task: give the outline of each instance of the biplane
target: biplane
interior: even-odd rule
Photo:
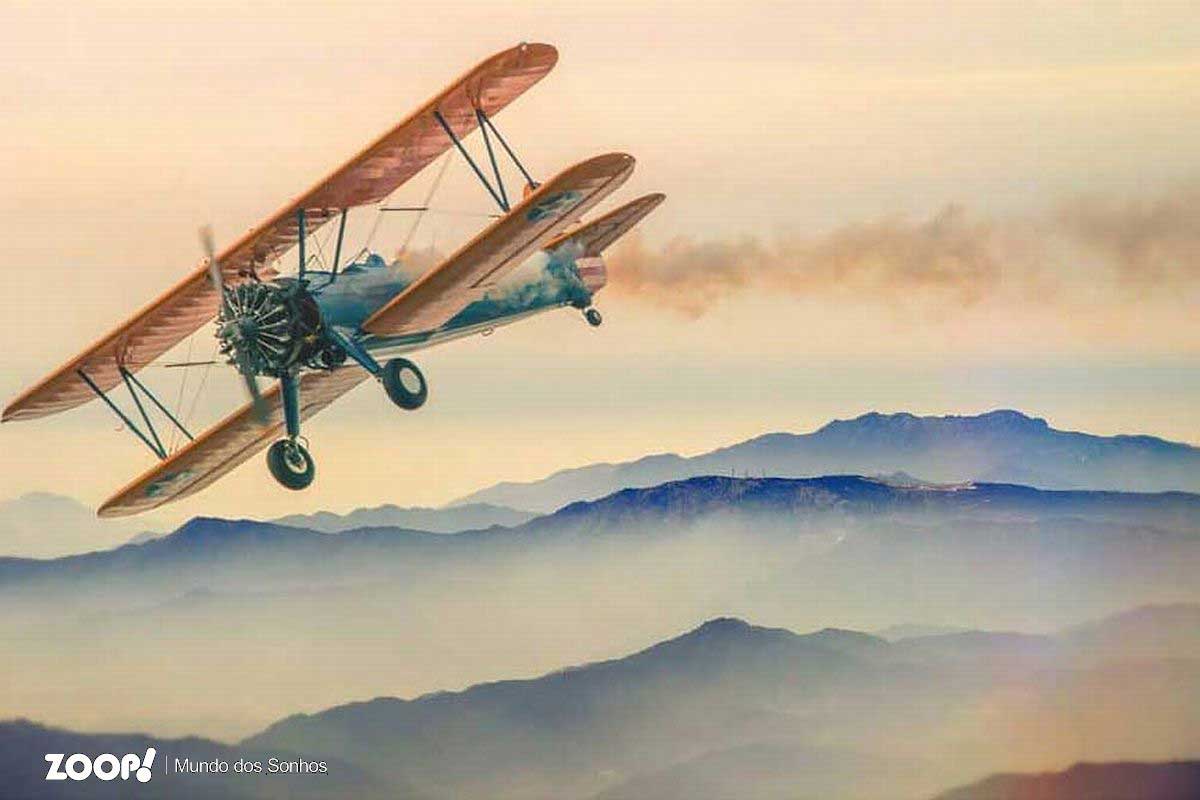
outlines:
[[[89,348],[16,398],[2,413],[5,422],[45,417],[99,399],[160,459],[158,464],[120,490],[97,510],[101,517],[137,514],[200,491],[265,448],[269,472],[284,488],[300,490],[312,484],[316,468],[300,432],[302,423],[366,379],[373,376],[396,407],[411,411],[425,404],[429,391],[422,371],[403,355],[455,338],[481,333],[554,308],[576,308],[592,326],[602,324],[592,300],[607,280],[602,252],[665,199],[661,194],[646,195],[586,224],[581,218],[630,176],[635,159],[618,152],[583,161],[539,184],[530,174],[492,121],[499,112],[550,72],[559,57],[551,45],[526,43],[487,58],[332,173],[218,253],[209,234],[202,236],[208,255],[190,274]],[[414,278],[369,250],[341,264],[347,216],[352,209],[379,204],[451,148],[457,150],[500,210],[496,221],[442,261]],[[240,374],[249,402],[194,438],[177,416],[138,377],[139,371],[214,320],[220,358]],[[309,252],[313,235],[325,225],[337,227],[332,261],[314,265]],[[499,162],[506,155],[525,181],[519,202],[504,185]],[[151,419],[168,420],[188,442],[170,453]],[[478,129],[488,161],[473,157],[464,140]],[[134,407],[124,411],[111,394],[124,383]],[[259,377],[275,381],[268,391],[259,391]]]

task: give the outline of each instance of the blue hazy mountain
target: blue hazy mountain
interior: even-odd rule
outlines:
[[[1027,766],[1047,757],[1039,738],[1083,724],[1088,731],[1052,759],[1123,751],[1131,756],[1186,754],[1200,745],[1200,648],[1200,605],[1188,608],[1194,635],[1179,652],[1166,652],[1160,662],[1115,654],[1104,660],[1063,636],[1033,636],[1013,653],[1013,634],[985,633],[914,639],[899,645],[862,633],[831,628],[803,635],[724,617],[625,657],[562,670],[531,679],[502,681],[405,700],[385,697],[286,718],[243,742],[246,747],[325,753],[372,770],[387,768],[434,797],[663,799],[840,797],[845,798],[921,797],[1001,766]],[[996,730],[989,708],[998,692],[1018,694],[1006,702],[1004,730]],[[1161,612],[1178,619],[1185,610],[1142,609],[1133,618],[1152,627]],[[1088,706],[1087,697],[1105,696],[1104,708]],[[1129,725],[1134,718],[1155,719],[1155,725]],[[992,662],[996,653],[1011,653],[1001,665]]]
[[[940,794],[935,800],[1061,800],[1194,800],[1200,796],[1200,760],[1159,763],[1129,763],[1077,764],[1064,771],[1022,775],[1006,774],[993,776],[979,782]]]
[[[702,476],[646,488],[625,489],[595,501],[580,501],[511,528],[492,528],[449,535],[392,527],[361,528],[335,535],[273,522],[196,517],[171,534],[137,544],[48,560],[0,558],[0,591],[35,581],[67,581],[75,585],[93,578],[107,581],[124,575],[152,583],[156,573],[163,573],[175,589],[186,588],[188,576],[197,570],[210,589],[216,584],[267,586],[274,575],[297,580],[354,566],[388,569],[388,558],[404,559],[400,569],[429,560],[477,559],[546,545],[560,539],[634,533],[648,537],[676,531],[681,527],[709,520],[765,530],[808,522],[864,521],[911,524],[918,519],[1027,527],[1039,522],[1063,529],[1085,523],[1098,543],[1105,532],[1140,537],[1153,530],[1164,544],[1191,542],[1200,527],[1200,495],[1180,492],[1154,493],[1043,490],[1007,484],[933,485],[895,485],[883,480],[848,475],[801,479]]]
[[[863,601],[894,589],[893,602],[962,584],[984,589],[973,570],[986,562],[990,581],[1008,580],[1014,589],[1071,569],[1076,580],[1058,583],[1063,597],[1109,594],[1120,606],[1194,597],[1189,569],[1200,564],[1200,495],[1041,490],[1012,485],[979,483],[968,486],[897,485],[849,475],[809,479],[699,477],[642,489],[626,489],[596,501],[578,502],[515,527],[441,534],[379,526],[332,535],[274,523],[196,518],[169,535],[140,544],[49,560],[0,558],[0,597],[15,614],[50,597],[59,613],[162,602],[200,589],[220,593],[292,592],[386,582],[403,588],[425,584],[445,572],[504,569],[536,557],[587,568],[593,547],[596,558],[635,557],[647,541],[675,541],[683,532],[715,530],[746,539],[745,548],[774,554],[776,575],[753,588],[760,595],[775,586],[786,596],[805,588],[838,593],[838,580],[864,585]],[[933,563],[942,565],[938,586],[921,584]],[[1130,585],[1147,588],[1147,594],[1122,595]],[[784,569],[796,557],[795,572]]]
[[[726,757],[737,772],[721,774],[733,781],[757,770],[765,759],[793,763],[784,778],[795,792],[804,763],[819,755],[825,766],[821,782],[838,790],[837,796],[879,796],[846,793],[846,779],[868,762],[889,762],[808,743],[807,723],[784,710],[800,686],[814,705],[847,692],[846,714],[864,709],[887,692],[882,656],[887,644],[869,635],[832,629],[801,636],[785,630],[758,627],[734,618],[717,618],[685,634],[626,657],[555,672],[538,678],[477,685],[461,692],[442,692],[410,700],[382,698],[286,719],[242,743],[245,747],[325,752],[359,765],[387,765],[419,788],[438,797],[583,798],[607,791],[614,797],[655,795],[665,787],[661,769],[703,755],[750,748]],[[781,796],[778,786],[743,784],[739,797]],[[653,786],[656,793],[627,795],[621,785],[632,780]],[[713,797],[714,785],[703,780],[693,797]],[[699,768],[683,768],[689,777],[698,776]]]
[[[834,797],[855,800],[916,800],[961,785],[944,800],[1041,797],[1092,797],[1096,794],[1005,794],[1009,786],[1046,785],[1066,791],[1095,785],[1086,766],[1058,775],[1002,776],[966,786],[980,776],[1003,771],[1042,772],[1079,760],[1171,760],[1200,748],[1200,604],[1139,608],[1053,635],[984,632],[918,637],[894,643],[856,631],[828,628],[805,635],[722,616],[625,656],[558,670],[533,678],[492,682],[405,699],[387,696],[289,716],[233,745],[195,737],[168,738],[129,734],[81,734],[24,721],[0,722],[0,797],[324,798],[329,797],[512,800],[627,800],[650,797],[666,800],[786,800]],[[155,778],[148,784],[87,783],[44,784],[44,753],[141,753],[151,745],[158,750]],[[164,775],[163,764],[173,758],[265,761],[325,760],[330,768],[326,776]],[[1095,647],[1127,636],[1157,643],[1154,658],[1143,651]],[[1120,764],[1112,787],[1164,785]],[[1191,795],[1116,794],[1103,797],[1165,799]]]
[[[693,457],[659,454],[620,464],[599,464],[561,471],[544,479],[526,483],[500,483],[462,498],[459,503],[484,502],[537,511],[550,511],[572,501],[594,499],[624,488],[649,486],[699,475],[761,475],[792,478],[834,474],[876,475],[903,472],[934,482],[999,482],[1060,489],[1101,489],[1143,491],[1200,491],[1200,447],[1142,435],[1098,436],[1052,428],[1045,420],[1007,409],[974,416],[923,416],[871,413],[849,420],[836,420],[808,434],[772,433]]]
[[[724,612],[803,628],[830,624],[871,631],[904,622],[994,630],[1045,630],[1141,605],[1200,601],[1200,496],[1182,493],[1054,492],[1000,484],[942,487],[838,476],[815,479],[695,478],[578,503],[515,527],[441,534],[384,527],[328,534],[270,523],[200,518],[153,542],[54,560],[0,559],[0,636],[6,643],[7,692],[0,693],[0,717],[32,714],[70,726],[81,723],[77,704],[44,688],[67,680],[116,726],[150,725],[153,731],[239,738],[296,709],[328,707],[347,697],[421,693],[507,675],[536,675],[563,664],[610,656]],[[98,647],[126,680],[116,683],[86,661]],[[1013,640],[1025,661],[1044,657],[1034,644]]]
[[[323,512],[305,515],[293,515],[274,520],[279,524],[329,533],[341,532],[367,527],[392,527],[441,533],[452,533],[470,530],[481,530],[495,526],[510,527],[529,521],[537,514],[506,507],[484,503],[458,505],[446,508],[404,507],[388,504],[370,508],[360,508],[346,514]]]

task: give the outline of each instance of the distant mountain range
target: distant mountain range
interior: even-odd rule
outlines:
[[[53,558],[111,548],[125,542],[142,528],[136,521],[99,519],[93,510],[68,497],[44,492],[34,492],[0,503],[0,556],[17,556],[31,558]]]
[[[333,535],[277,523],[196,518],[169,535],[108,550],[48,560],[0,558],[0,595],[52,586],[60,612],[72,593],[111,592],[130,580],[142,598],[163,590],[170,598],[192,590],[268,591],[282,588],[366,581],[422,571],[432,564],[460,564],[525,553],[545,547],[633,533],[646,537],[670,536],[687,527],[706,524],[747,531],[760,538],[776,531],[792,539],[797,531],[820,533],[825,525],[838,529],[838,544],[855,528],[867,539],[914,526],[983,526],[987,532],[981,545],[995,546],[993,528],[1046,529],[1053,540],[1007,542],[997,569],[1025,548],[1114,546],[1111,536],[1140,544],[1150,531],[1166,550],[1200,546],[1200,494],[1042,490],[1005,484],[933,485],[898,485],[854,475],[799,479],[694,477],[649,488],[623,490],[598,500],[576,503],[511,528],[495,527],[449,535],[391,527],[368,527]],[[945,540],[908,542],[911,548],[934,547],[941,551],[966,544],[964,529]],[[1064,537],[1064,532],[1081,526],[1090,532],[1086,538]]]
[[[49,559],[110,549],[125,544],[141,544],[165,536],[163,532],[143,529],[136,521],[97,518],[94,510],[69,497],[45,492],[34,492],[0,503],[0,557],[38,558]],[[336,533],[367,527],[386,527],[445,533],[518,525],[536,517],[535,513],[484,503],[439,508],[403,507],[390,504],[354,510],[346,514],[323,512],[305,515],[292,515],[273,521],[281,525],[328,533]]]
[[[977,783],[941,794],[935,800],[1075,800],[1193,800],[1200,797],[1200,760],[1159,763],[1137,763],[1077,764],[1064,771],[1027,775],[997,775]]]
[[[724,616],[627,656],[561,670],[530,679],[478,684],[462,691],[431,693],[408,701],[388,696],[287,717],[233,746],[196,738],[168,740],[132,735],[76,734],[21,721],[0,723],[0,769],[7,797],[401,797],[425,800],[471,797],[499,800],[627,800],[650,797],[663,800],[783,800],[824,797],[870,800],[917,800],[1001,769],[1041,770],[1062,759],[1119,757],[1168,761],[1200,747],[1200,604],[1141,608],[1054,635],[972,632],[888,641],[867,634],[830,628],[803,635]],[[153,781],[128,794],[120,784],[43,785],[45,752],[141,752],[153,744],[162,758],[325,760],[329,775],[301,777],[164,775],[160,760]],[[1075,767],[1063,776],[999,777],[945,794],[945,800],[1098,796],[1093,794],[1020,794],[1013,786],[1087,787],[1097,767]],[[1151,768],[1116,765],[1113,787],[1177,785],[1191,774],[1175,765]],[[1105,794],[1125,800],[1175,800],[1183,794]],[[1112,647],[1129,636],[1154,647]],[[1166,785],[1148,775],[1158,771],[1175,776]]]
[[[1129,666],[1097,665],[1096,653],[1070,636],[1038,636],[1015,648],[1010,634],[984,633],[906,640],[894,645],[866,634],[834,629],[803,635],[719,617],[685,634],[626,657],[553,673],[535,679],[478,685],[462,692],[434,694],[407,701],[387,697],[286,719],[242,743],[248,747],[327,753],[370,770],[403,776],[411,785],[434,796],[514,798],[571,797],[691,799],[817,797],[872,798],[928,796],[942,782],[990,763],[1028,763],[1042,752],[1030,743],[1013,744],[1025,726],[1095,725],[1076,746],[1097,754],[1122,746],[1129,752],[1195,752],[1200,743],[1200,706],[1182,701],[1200,699],[1200,674],[1193,659],[1183,671],[1172,661],[1129,661]],[[1056,704],[1078,692],[1105,688],[1110,710],[1137,711],[1157,721],[1140,732],[1112,725],[1106,714],[1070,705],[1066,715]],[[1200,657],[1200,606],[1144,610],[1131,617],[1152,628],[1159,613],[1190,619],[1191,630],[1163,654],[1168,659]],[[1006,732],[963,727],[964,718],[987,725],[989,698],[1001,687],[1021,687],[1036,698],[1026,704],[1012,700]],[[1168,686],[1121,686],[1134,673],[1147,683],[1169,675]]]
[[[1150,436],[1128,435],[1107,437],[1054,429],[1046,421],[1008,409],[972,416],[920,417],[905,413],[890,414],[870,413],[851,420],[836,420],[809,434],[772,433],[693,457],[659,454],[620,464],[599,464],[561,471],[542,480],[525,483],[503,482],[460,499],[457,503],[489,503],[541,512],[551,511],[573,501],[595,499],[625,488],[650,486],[700,475],[803,477],[837,474],[880,475],[905,472],[929,481],[948,483],[970,481],[1010,483],[1053,489],[1098,489],[1140,491],[1200,491],[1200,448]]]
[[[291,710],[331,705],[345,697],[468,685],[493,675],[535,675],[558,664],[609,656],[714,614],[731,613],[800,627],[830,621],[867,631],[911,621],[937,626],[1028,630],[1062,626],[1137,605],[1200,600],[1200,495],[1046,491],[1000,484],[897,486],[867,477],[837,476],[813,479],[694,478],[575,504],[514,527],[442,534],[391,528],[363,528],[333,535],[270,523],[198,519],[155,541],[55,560],[0,559],[0,640],[19,642],[6,656],[8,691],[0,695],[0,716],[54,712],[48,719],[74,725],[79,705],[47,688],[67,680],[111,720],[167,731],[238,737]],[[78,659],[102,646],[126,679],[117,685]]]
[[[693,457],[659,454],[620,464],[598,464],[558,472],[542,480],[525,483],[501,483],[472,494],[442,508],[404,507],[390,504],[339,514],[327,512],[287,516],[274,522],[332,534],[364,527],[393,527],[442,533],[516,526],[575,501],[596,499],[626,488],[641,488],[703,475],[802,477],[842,474],[885,476],[890,484],[919,486],[923,483],[999,482],[1053,489],[1101,489],[1135,491],[1200,491],[1200,448],[1147,436],[1102,437],[1053,429],[1043,420],[1012,411],[996,411],[976,416],[919,417],[909,414],[870,413],[848,421],[837,420],[810,434],[772,433]],[[0,504],[0,556],[51,558],[103,549],[125,542],[141,544],[162,534],[142,529],[134,520],[99,520],[91,509],[70,498],[46,493],[32,493]]]
[[[273,520],[279,524],[327,533],[335,533],[370,527],[386,527],[442,533],[453,533],[471,530],[480,530],[496,526],[509,527],[519,525],[535,517],[536,513],[485,503],[471,503],[441,508],[411,507],[407,508],[389,504],[371,508],[361,508],[342,515],[326,512],[304,515],[293,515]]]

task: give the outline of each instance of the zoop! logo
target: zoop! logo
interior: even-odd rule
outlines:
[[[47,753],[44,758],[50,764],[45,780],[70,780],[81,781],[93,776],[103,781],[108,781],[119,778],[126,781],[132,773],[140,783],[150,782],[152,775],[152,766],[157,750],[152,747],[146,750],[144,757],[134,754],[127,754],[120,757],[106,753],[92,758],[84,754],[74,754],[68,757],[61,753]]]

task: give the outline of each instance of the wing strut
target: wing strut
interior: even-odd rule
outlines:
[[[467,150],[439,110],[434,110],[433,115],[490,195],[504,214],[510,210],[510,203],[490,136],[494,135],[497,141],[522,174],[530,189],[536,189],[539,185],[532,177],[482,109],[476,107],[475,114],[478,125],[482,133],[486,150],[495,180],[495,187]]]
[[[194,440],[193,436],[184,426],[164,405],[133,373],[121,366],[118,370],[145,425],[145,432],[101,390],[87,373],[80,369],[76,371],[78,375],[87,385],[113,412],[132,433],[138,438],[161,460],[165,460],[169,455],[160,438],[139,396],[139,391],[148,399],[190,440]]]
[[[487,115],[482,110],[477,108],[476,113],[477,117],[485,131],[490,130],[502,147],[521,173],[530,189],[536,189],[541,183],[535,181]]]
[[[338,274],[347,218],[347,213],[348,209],[343,208],[341,212],[336,242],[334,257],[331,267],[330,283],[336,280]]]
[[[305,278],[306,268],[306,213],[304,208],[300,207],[297,211],[298,241],[298,275],[301,282]]]

